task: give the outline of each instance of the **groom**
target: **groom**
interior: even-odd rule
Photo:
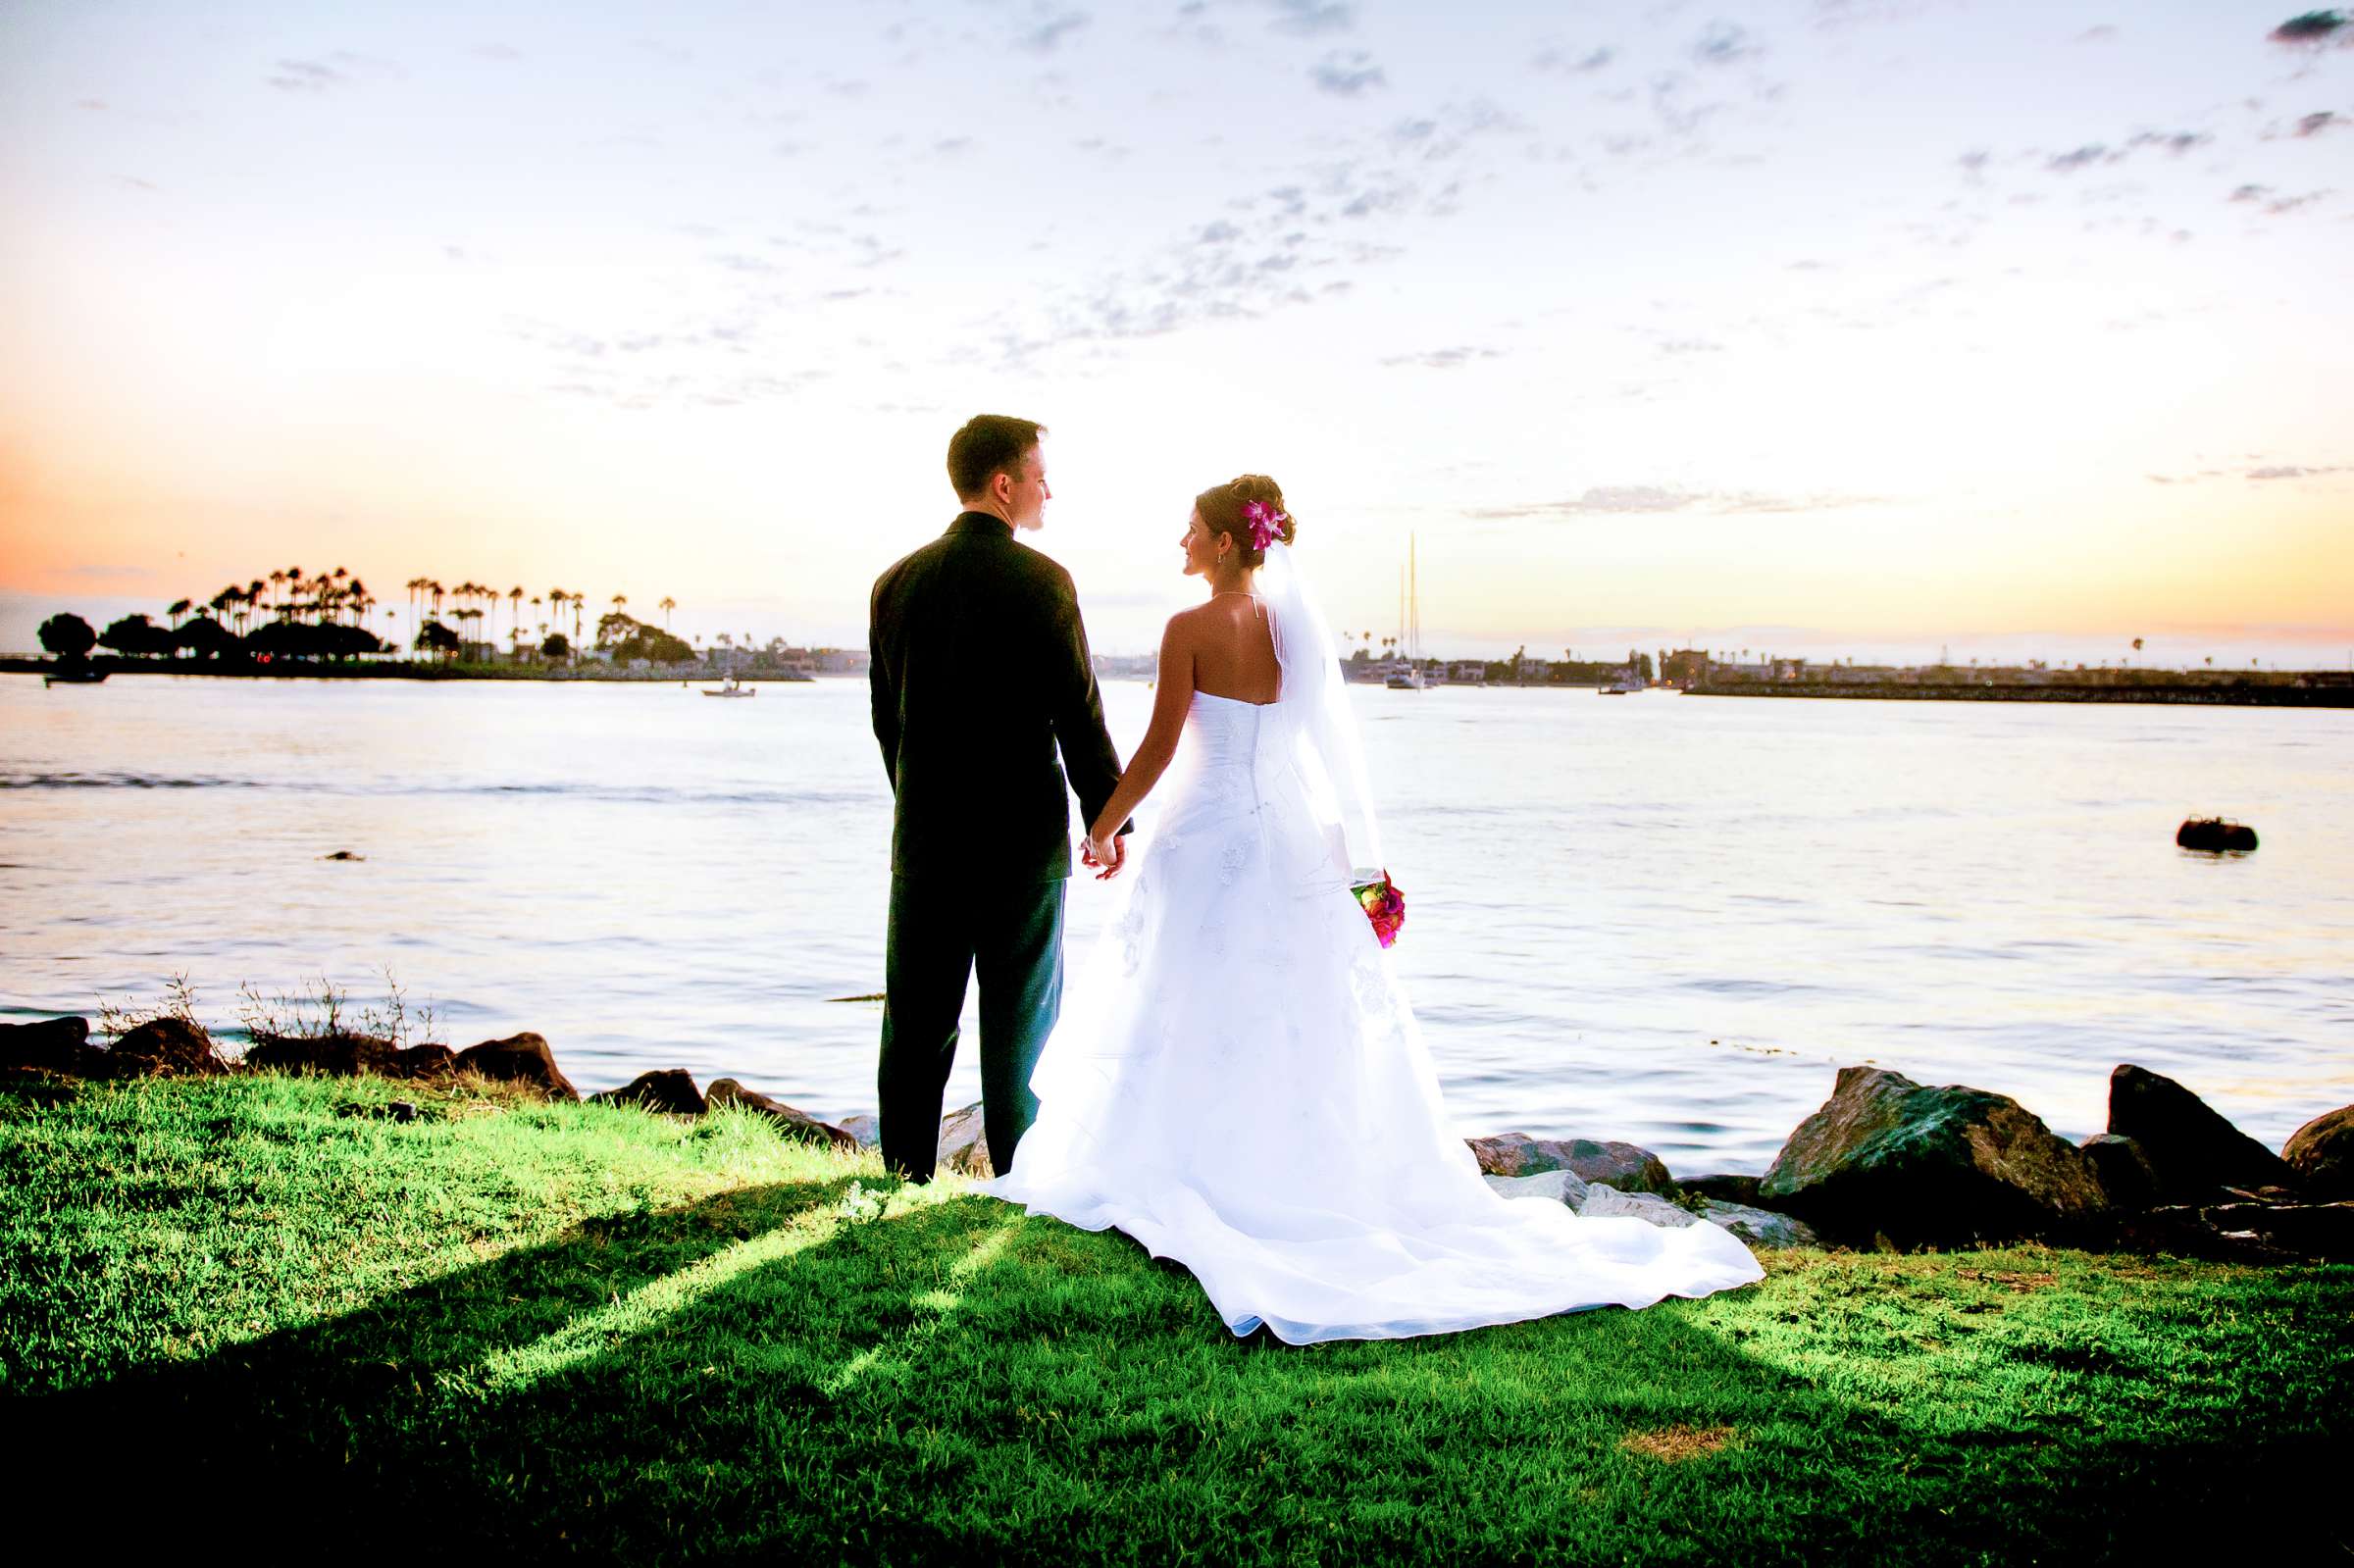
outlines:
[[[920,1183],[933,1176],[946,1082],[953,1061],[967,981],[978,968],[984,1126],[993,1168],[1003,1174],[1040,1106],[1028,1081],[1060,1010],[1064,894],[1072,869],[1064,773],[1092,823],[1120,778],[1069,573],[1014,538],[1017,531],[1040,529],[1049,495],[1037,422],[980,414],[956,431],[947,448],[947,472],[963,508],[943,536],[894,564],[875,582],[869,613],[873,724],[896,797],[885,1002],[878,1079],[881,1149],[887,1167]]]

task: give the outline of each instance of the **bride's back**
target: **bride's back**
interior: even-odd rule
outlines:
[[[1237,592],[1220,594],[1184,613],[1193,649],[1194,688],[1215,697],[1256,704],[1272,703],[1280,695],[1281,673],[1264,608],[1254,596]]]

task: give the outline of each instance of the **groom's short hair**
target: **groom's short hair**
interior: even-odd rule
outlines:
[[[1047,429],[1037,422],[1008,416],[984,414],[973,417],[951,436],[947,455],[947,473],[960,500],[980,494],[996,472],[1011,469],[1017,472],[1024,456],[1039,440]]]

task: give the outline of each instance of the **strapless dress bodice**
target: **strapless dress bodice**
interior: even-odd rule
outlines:
[[[1262,719],[1272,704],[1255,704],[1196,690],[1192,694],[1186,723],[1187,744],[1196,751],[1195,764],[1203,769],[1249,768],[1255,754]]]

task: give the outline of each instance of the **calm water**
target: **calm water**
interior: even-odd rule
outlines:
[[[2101,1129],[2108,1070],[2124,1059],[2181,1078],[2268,1143],[2354,1094],[2354,713],[1734,699],[1449,688],[1420,694],[1357,690],[1409,925],[1396,954],[1463,1130],[1631,1138],[1683,1171],[1759,1170],[1850,1061],[2010,1092],[2071,1137]],[[93,1011],[100,995],[154,996],[175,970],[196,983],[201,1015],[233,1031],[239,982],[276,993],[323,975],[365,994],[387,963],[416,1001],[434,999],[455,1045],[527,1028],[544,1033],[584,1090],[661,1065],[734,1076],[826,1116],[870,1109],[879,1004],[829,999],[881,988],[889,804],[858,681],[766,687],[755,702],[718,702],[664,685],[261,682],[131,677],[77,690],[0,679],[0,1016]],[[2175,850],[2172,831],[2192,810],[2240,816],[2264,835],[2256,855],[2216,860]],[[1105,699],[1123,753],[1142,736],[1151,691],[1114,683]],[[1074,957],[1102,924],[1115,890],[1079,881],[1070,900]],[[948,1103],[979,1097],[969,1032]]]

